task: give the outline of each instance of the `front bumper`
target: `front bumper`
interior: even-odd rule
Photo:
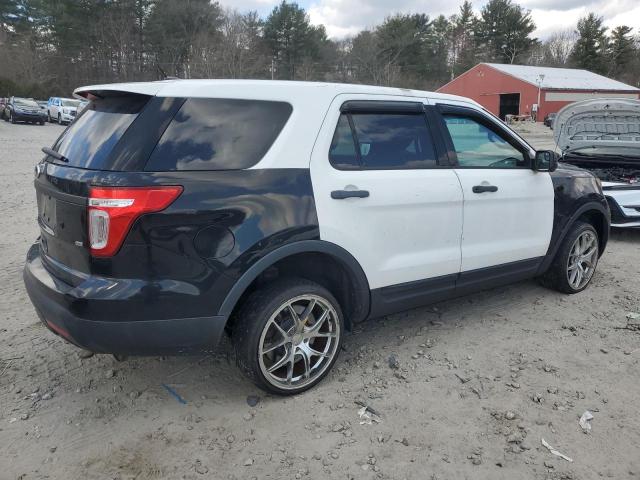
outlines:
[[[611,223],[611,227],[635,228],[640,227],[640,185],[636,184],[627,185],[623,184],[618,185],[612,184],[603,184],[603,190],[609,204],[612,216]]]
[[[29,122],[44,122],[46,118],[44,115],[39,113],[35,114],[14,111],[13,116],[16,121]]]
[[[75,115],[61,113],[61,118],[62,122],[68,123],[72,122],[75,118]]]
[[[108,317],[109,302],[93,299],[87,296],[87,291],[81,285],[73,286],[52,275],[43,264],[39,244],[34,244],[29,250],[23,274],[24,282],[29,296],[41,320],[52,331],[75,345],[97,353],[111,353],[133,355],[147,355],[181,353],[195,353],[214,350],[222,337],[227,319],[222,316],[216,316],[151,320],[136,320],[136,309],[132,308],[127,318],[123,318],[119,311],[111,320],[98,320],[90,318],[82,318],[73,312],[75,306],[82,305],[82,311],[93,311],[85,306],[92,301],[99,302],[102,313],[101,318]],[[119,302],[116,291],[113,301]]]

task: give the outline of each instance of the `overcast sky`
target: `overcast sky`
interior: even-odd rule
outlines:
[[[433,17],[443,13],[448,16],[456,12],[461,0],[301,0],[297,3],[309,12],[312,23],[325,25],[328,34],[331,38],[338,39],[352,35],[365,28],[374,26],[382,22],[386,16],[396,13],[426,13]],[[544,38],[552,31],[574,27],[580,17],[591,11],[603,16],[607,26],[614,27],[623,24],[633,27],[635,33],[640,33],[640,0],[516,0],[517,3],[530,10],[537,27],[536,36]],[[242,12],[256,10],[265,17],[280,0],[219,0],[223,6],[237,9]],[[487,1],[479,0],[472,2],[477,11]]]

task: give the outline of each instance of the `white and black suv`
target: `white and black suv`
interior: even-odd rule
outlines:
[[[474,102],[464,98],[418,91],[357,85],[256,81],[177,80],[159,82],[101,85],[76,89],[76,95],[92,100],[36,166],[35,179],[41,235],[28,253],[23,280],[42,321],[55,333],[91,351],[118,355],[198,352],[214,349],[225,332],[231,335],[240,368],[261,387],[280,394],[300,392],[318,383],[335,364],[345,332],[356,322],[535,276],[561,292],[576,293],[588,286],[609,237],[610,213],[598,180],[590,173],[574,167],[558,167],[554,152],[533,150],[526,142]]]

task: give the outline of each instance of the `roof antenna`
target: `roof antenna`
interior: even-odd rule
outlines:
[[[168,78],[168,76],[167,75],[158,62],[156,62],[156,67],[160,73],[162,77],[163,80]]]
[[[168,76],[165,72],[156,61],[156,66],[162,76],[162,80],[176,80],[180,79],[179,77],[175,76]]]

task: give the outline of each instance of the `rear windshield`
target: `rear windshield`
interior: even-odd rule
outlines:
[[[292,111],[291,105],[285,102],[205,98],[189,98],[184,103],[165,131],[150,157],[145,170],[149,171],[202,170],[220,170],[243,169],[255,165],[267,152],[285,125]]]
[[[58,139],[52,148],[68,159],[67,165],[77,167],[89,169],[110,170],[108,159],[110,153],[127,129],[136,118],[150,97],[142,95],[123,94],[92,100]]]

